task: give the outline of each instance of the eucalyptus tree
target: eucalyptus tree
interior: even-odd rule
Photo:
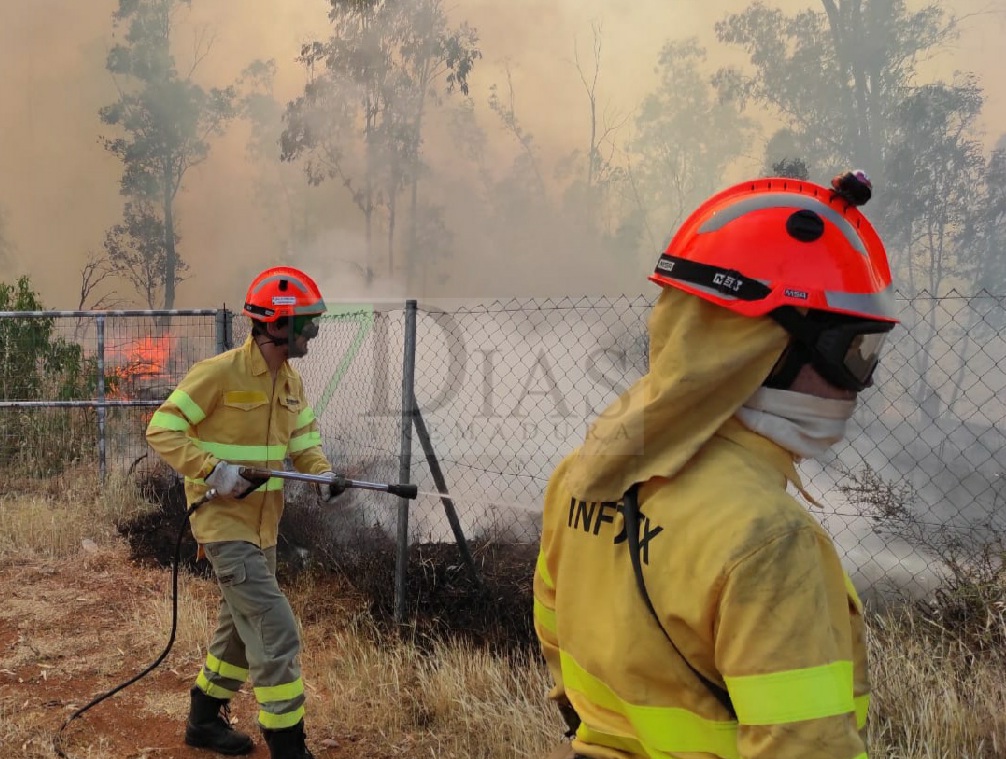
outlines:
[[[424,130],[429,108],[440,105],[445,96],[456,91],[468,95],[468,78],[480,55],[476,31],[464,22],[452,27],[442,0],[330,0],[331,37],[303,45],[299,59],[309,75],[303,93],[287,105],[280,157],[289,161],[301,159],[309,182],[317,184],[330,179],[342,183],[362,215],[367,249],[366,273],[369,281],[376,274],[375,226],[384,222],[388,274],[394,274],[400,198],[407,190],[409,217],[407,266],[415,260],[424,222],[419,189],[424,170],[423,153]]]
[[[235,112],[235,88],[205,88],[193,80],[194,74],[212,47],[212,36],[204,31],[196,36],[193,57],[186,70],[180,71],[173,52],[173,39],[179,13],[190,5],[189,0],[119,0],[112,22],[123,40],[111,48],[105,62],[119,89],[118,98],[98,111],[102,123],[112,129],[103,140],[105,148],[124,164],[119,191],[126,198],[124,220],[106,234],[105,251],[110,261],[134,283],[148,304],[174,308],[177,284],[185,267],[178,245],[180,240],[175,205],[185,174],[208,157],[211,138],[221,134]]]

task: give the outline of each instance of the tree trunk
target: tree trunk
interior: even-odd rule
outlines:
[[[173,208],[174,187],[170,160],[164,160],[162,181],[163,185],[163,201],[165,260],[164,308],[173,310],[175,302],[175,289],[178,265],[174,231]]]
[[[413,166],[410,187],[410,217],[409,240],[406,252],[406,268],[407,290],[410,294],[414,292],[414,286],[415,272],[417,263],[416,258],[419,253],[418,242],[418,153]],[[433,260],[426,260],[422,267],[424,278],[421,294],[426,295],[425,274]],[[429,251],[423,251],[424,258],[431,258]]]
[[[388,208],[388,219],[387,240],[388,262],[388,273],[389,279],[394,277],[394,241],[396,221],[397,197],[394,186],[389,189]]]

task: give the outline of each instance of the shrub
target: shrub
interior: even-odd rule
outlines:
[[[54,318],[48,317],[14,317],[0,318],[0,392],[4,401],[76,400],[89,397],[87,362],[83,358],[82,347],[56,334]],[[0,465],[34,476],[56,474],[81,457],[82,452],[92,444],[94,411],[90,409],[73,409],[69,414],[63,409],[26,407],[6,407],[0,415]],[[37,293],[33,291],[28,277],[22,277],[14,284],[0,283],[0,311],[43,311],[44,307]]]

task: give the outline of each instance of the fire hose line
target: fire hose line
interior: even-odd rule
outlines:
[[[172,565],[172,622],[168,641],[163,650],[153,662],[138,673],[115,687],[97,696],[71,714],[58,730],[53,740],[53,746],[57,755],[63,759],[69,759],[63,748],[63,731],[76,719],[95,706],[143,678],[163,662],[171,650],[175,641],[178,621],[178,584],[181,544],[191,515],[200,507],[216,498],[217,491],[211,488],[198,500],[189,506],[177,536]],[[410,483],[380,483],[349,479],[338,475],[313,475],[287,471],[252,468],[242,468],[242,475],[251,481],[264,481],[270,477],[311,482],[321,484],[333,484],[348,489],[363,489],[384,492],[409,500],[416,499],[418,492],[417,485]]]

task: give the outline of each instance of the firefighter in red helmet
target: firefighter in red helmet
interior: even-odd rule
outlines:
[[[569,740],[553,756],[604,759],[680,758],[866,759],[865,725],[870,693],[861,603],[828,534],[789,490],[806,496],[794,463],[821,455],[842,438],[860,392],[870,387],[884,340],[896,323],[890,271],[883,243],[859,208],[873,192],[863,172],[849,172],[825,186],[777,177],[741,183],[710,198],[682,224],[650,277],[663,289],[649,319],[650,370],[594,421],[583,444],[561,462],[546,486],[540,554],[534,577],[534,625],[555,684],[550,694],[570,724]]]
[[[217,627],[204,664],[190,691],[190,710],[185,733],[186,744],[230,755],[248,754],[255,747],[251,737],[232,728],[227,715],[229,701],[249,678],[259,705],[259,724],[273,759],[311,759],[304,735],[304,688],[298,664],[300,645],[297,621],[275,577],[277,534],[283,507],[282,479],[253,482],[242,476],[242,467],[281,469],[288,456],[299,472],[330,475],[333,469],[323,450],[315,416],[305,396],[301,377],[287,360],[307,355],[307,342],[318,334],[317,319],[327,310],[318,287],[308,275],[290,266],[265,269],[250,285],[242,312],[252,318],[251,334],[242,346],[196,363],[154,414],[146,432],[151,447],[185,479],[186,498],[191,505],[213,487],[218,496],[191,514],[192,533],[213,568],[222,594]],[[342,492],[335,484],[320,486],[322,500],[330,503]]]

